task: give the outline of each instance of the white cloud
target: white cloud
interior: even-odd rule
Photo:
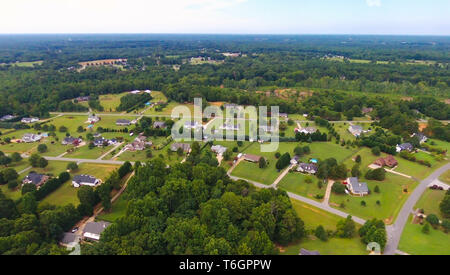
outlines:
[[[380,7],[382,5],[381,0],[366,0],[367,5],[370,7]]]

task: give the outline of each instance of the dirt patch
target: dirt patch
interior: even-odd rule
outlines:
[[[330,201],[329,205],[333,207],[339,207],[341,206],[335,203],[331,203]]]
[[[413,97],[402,97],[401,100],[406,101],[413,101]]]
[[[419,123],[419,131],[422,131],[428,127],[428,124],[426,123]]]
[[[445,103],[450,105],[450,99],[445,99],[444,101]]]
[[[393,219],[394,219],[392,216],[384,220],[385,224],[389,224],[388,225],[393,223]]]

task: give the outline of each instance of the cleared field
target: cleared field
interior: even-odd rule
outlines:
[[[301,196],[320,201],[324,199],[317,199],[316,196],[318,195],[324,197],[326,189],[326,184],[320,190],[318,187],[318,181],[319,181],[316,177],[312,176],[305,175],[297,172],[291,172],[286,175],[279,184],[278,187],[289,192],[297,194]],[[314,182],[310,183],[306,183],[307,178],[311,179]]]
[[[428,167],[415,162],[409,161],[404,159],[400,157],[396,157],[397,160],[399,164],[395,171],[408,175],[409,175],[421,180],[426,178],[436,169],[445,164],[445,162],[438,162],[434,161],[431,168]],[[418,155],[418,159],[422,158],[420,156],[427,155],[422,153],[423,155]]]
[[[115,94],[111,94],[101,95],[99,98],[100,104],[104,107],[104,111],[107,112],[116,112],[116,108],[120,105],[120,99],[124,96],[128,94],[128,92],[123,92],[125,93]]]
[[[435,190],[427,189],[418,202],[415,207],[417,209],[424,209],[426,215],[434,214],[438,216],[442,221],[443,218],[442,214],[439,207],[439,206],[442,200],[444,199],[446,191]]]
[[[171,116],[172,114],[173,109],[179,106],[186,107],[190,110],[191,117],[192,116],[194,116],[194,105],[192,104],[182,104],[175,102],[171,102],[161,111],[157,111],[155,107],[149,109],[143,114],[146,115],[157,115]]]
[[[361,178],[361,181],[367,182],[369,189],[372,191],[370,195],[363,197],[354,197],[347,195],[337,195],[332,193],[330,200],[330,206],[340,209],[341,202],[345,205],[344,211],[361,218],[368,219],[376,218],[384,220],[388,224],[392,223],[409,195],[417,185],[417,182],[403,177],[391,174],[386,174],[386,180],[381,182],[373,181],[367,181]],[[373,191],[377,185],[380,189],[380,193],[373,192]],[[362,200],[366,202],[366,206],[361,205]],[[403,193],[404,189],[408,189],[408,193]],[[376,204],[379,200],[380,205]]]
[[[414,255],[450,255],[450,236],[442,231],[431,228],[430,234],[426,234],[422,233],[422,225],[418,224],[412,224],[412,216],[410,216],[406,225],[403,232],[400,242],[399,247],[400,250],[408,253]]]

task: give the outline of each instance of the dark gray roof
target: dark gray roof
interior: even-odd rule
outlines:
[[[75,177],[74,175],[73,181],[77,183],[83,183],[81,182],[88,183],[95,183],[97,180],[98,179],[94,177],[89,175],[76,175]]]
[[[311,163],[311,164],[304,163],[300,163],[299,166],[303,171],[308,171],[308,172],[312,171],[317,172],[318,168],[317,165]]]
[[[349,180],[348,184],[350,184],[354,193],[359,194],[364,193],[368,193],[369,191],[367,183],[363,182],[359,182],[358,178],[354,177],[350,177]]]
[[[24,180],[28,180],[32,182],[32,184],[36,185],[40,183],[45,176],[46,175],[41,174],[38,174],[34,172],[31,172],[31,173],[27,175],[24,179]]]
[[[310,251],[302,248],[300,252],[300,255],[319,255],[321,254],[317,251]]]
[[[399,147],[403,150],[408,150],[410,151],[414,149],[414,146],[410,143],[402,143],[404,144],[400,144]]]
[[[76,242],[79,240],[79,236],[77,234],[71,233],[64,233],[62,239],[59,241],[64,244],[68,244]]]
[[[93,222],[87,223],[84,229],[84,233],[90,233],[100,235],[110,224],[109,222],[105,222],[101,221],[102,222]]]
[[[171,145],[171,149],[172,151],[176,151],[180,148],[184,150],[182,151],[189,151],[191,147],[190,144],[179,143],[175,143]]]
[[[129,120],[123,119],[119,119],[115,122],[118,124],[129,124],[130,123],[131,125],[131,121]]]
[[[153,127],[156,128],[165,128],[166,126],[165,122],[160,122],[156,121],[158,122],[154,122]]]

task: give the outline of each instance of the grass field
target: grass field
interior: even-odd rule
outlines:
[[[309,236],[298,244],[287,247],[284,252],[280,253],[283,255],[298,255],[301,248],[303,248],[312,251],[318,251],[322,255],[367,255],[370,253],[366,251],[366,246],[362,243],[360,238],[347,239],[335,238],[330,239],[326,242],[316,239],[315,237]]]
[[[278,187],[286,191],[297,194],[301,196],[320,201],[324,199],[317,199],[315,195],[325,196],[326,186],[325,184],[320,190],[318,187],[318,181],[319,181],[316,177],[312,176],[305,175],[297,172],[291,172],[286,175],[279,184]],[[308,184],[304,181],[308,178],[313,179],[313,182]]]
[[[361,180],[367,182],[369,188],[372,192],[370,195],[363,197],[354,197],[347,195],[337,195],[332,193],[330,200],[330,205],[338,209],[340,208],[341,202],[345,204],[344,211],[361,218],[368,219],[376,218],[384,220],[388,224],[392,223],[409,195],[414,189],[418,183],[403,177],[391,174],[386,174],[386,180],[382,182]],[[376,185],[380,187],[380,193],[378,194],[373,191]],[[366,206],[364,208],[361,204],[362,200],[366,202]],[[408,195],[402,191],[406,188],[408,189]],[[377,205],[376,201],[380,201],[381,205]]]
[[[323,242],[312,236],[309,236],[298,243],[285,247],[281,253],[283,255],[298,255],[301,248],[318,251],[323,255],[369,255],[366,251],[365,246],[358,237],[351,239],[332,238],[327,242]],[[336,225],[342,218],[309,205],[295,200],[291,200],[293,206],[299,217],[304,221],[306,230],[312,230],[321,224],[327,230],[336,230]]]
[[[175,102],[171,102],[161,111],[160,112],[156,111],[155,107],[151,108],[144,113],[146,115],[160,115],[171,116],[174,108],[180,106],[184,106],[188,108],[190,112],[191,116],[194,116],[194,105],[192,104],[182,104]]]
[[[116,108],[120,105],[120,99],[124,96],[128,94],[128,92],[123,92],[125,93],[115,94],[111,94],[101,95],[99,98],[100,104],[104,107],[104,111],[107,112],[116,112]]]
[[[241,162],[233,171],[232,175],[238,177],[262,183],[268,185],[272,184],[280,174],[275,167],[277,160],[275,157],[275,153],[270,152],[270,153],[261,152],[261,145],[255,143],[240,152],[266,157],[270,164],[264,169],[259,168],[258,164],[246,162],[246,161]],[[323,159],[334,158],[339,162],[341,162],[351,157],[358,149],[346,149],[346,148],[336,144],[327,142],[317,142],[309,144],[305,143],[302,144],[293,142],[294,143],[282,142],[279,146],[278,152],[282,154],[289,152],[292,158],[294,155],[294,149],[298,146],[309,146],[311,150],[311,154],[303,157],[302,161],[307,162],[311,158]]]
[[[410,254],[417,255],[450,255],[450,236],[442,231],[431,228],[431,231],[429,235],[422,233],[422,225],[418,224],[412,224],[412,216],[410,216],[406,225],[403,232],[400,242],[399,247],[400,250]]]
[[[111,211],[108,213],[104,213],[98,216],[96,219],[110,222],[114,222],[120,218],[125,216],[128,204],[128,201],[123,198],[123,196],[120,196],[117,200],[112,206]]]
[[[418,163],[406,160],[400,157],[396,157],[397,160],[399,164],[395,171],[414,177],[421,180],[426,178],[436,169],[441,166],[445,164],[445,162],[438,162],[434,161],[429,163],[432,163],[432,167],[430,168],[426,166],[422,165]],[[418,158],[424,158],[423,154],[424,155],[426,155],[430,157],[432,157],[428,155],[423,153],[419,153]]]
[[[62,206],[71,203],[77,206],[79,202],[77,195],[78,189],[73,187],[70,180],[45,198],[41,203],[49,203],[53,205]],[[112,165],[94,164],[87,164],[85,163],[80,165],[78,170],[71,174],[72,179],[75,175],[87,174],[94,176],[104,181],[109,176],[111,172],[119,168],[119,166]],[[60,162],[64,167],[64,171],[68,163],[64,162]]]
[[[435,190],[427,189],[418,202],[415,207],[417,209],[424,209],[426,215],[434,214],[437,215],[442,221],[443,217],[441,213],[439,206],[441,201],[444,199],[446,191]]]
[[[446,171],[443,175],[440,175],[442,176],[438,179],[445,183],[450,184],[450,170]]]

